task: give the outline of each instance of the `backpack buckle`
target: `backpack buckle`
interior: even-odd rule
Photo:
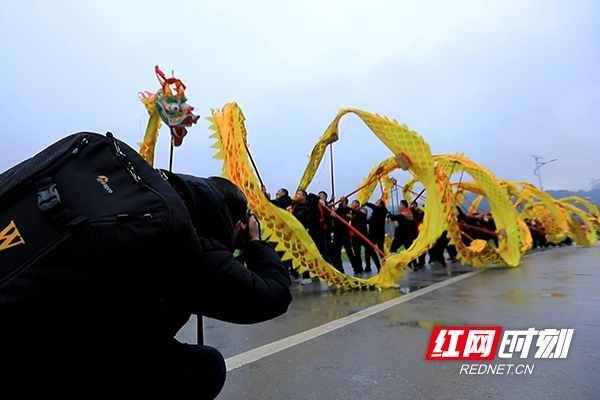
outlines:
[[[48,188],[38,191],[38,207],[42,212],[46,212],[61,204],[60,196],[57,189],[56,184],[51,184]]]

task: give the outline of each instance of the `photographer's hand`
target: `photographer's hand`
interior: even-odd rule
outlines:
[[[248,216],[247,225],[247,234],[248,234],[246,243],[249,243],[253,241],[260,240],[260,228],[257,220],[255,216],[253,215],[249,217]]]

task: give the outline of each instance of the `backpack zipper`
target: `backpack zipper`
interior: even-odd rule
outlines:
[[[108,137],[114,148],[116,157],[129,173],[131,175],[135,182],[146,188],[158,196],[167,211],[167,222],[169,230],[172,222],[172,211],[170,205],[162,194],[158,191],[144,182],[142,178],[138,175],[132,163],[128,160],[126,155],[122,151],[119,145],[117,140],[111,132],[107,132],[106,135]],[[115,217],[118,219],[118,216]]]

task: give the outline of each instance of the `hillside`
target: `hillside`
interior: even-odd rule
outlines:
[[[594,190],[586,191],[581,190],[579,191],[557,190],[556,191],[552,190],[548,190],[547,193],[553,196],[554,198],[559,199],[572,196],[577,196],[588,201],[592,203],[598,207],[600,207],[600,189],[592,189]]]
[[[578,191],[560,190],[547,190],[546,192],[556,199],[561,199],[567,197],[576,196],[588,201],[600,208],[600,188],[587,191],[580,190]],[[489,203],[485,197],[481,202],[479,208],[479,212],[482,212],[490,210]],[[472,201],[478,196],[472,193],[468,193],[466,197]],[[397,207],[390,204],[388,208],[393,213],[397,213]],[[469,207],[469,201],[465,201],[464,205],[467,210]]]

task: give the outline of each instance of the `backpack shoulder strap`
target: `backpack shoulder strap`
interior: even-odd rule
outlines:
[[[170,185],[176,192],[183,201],[190,216],[192,221],[194,221],[196,212],[194,206],[194,196],[192,191],[188,184],[179,176],[171,171],[160,169],[159,171],[167,177],[167,181]]]

